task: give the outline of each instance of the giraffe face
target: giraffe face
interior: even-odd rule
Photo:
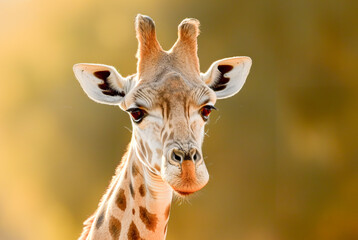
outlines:
[[[199,21],[192,19],[184,19],[178,28],[178,39],[170,51],[164,51],[156,39],[154,22],[148,16],[138,15],[136,21],[136,31],[139,44],[138,54],[137,74],[125,78],[120,75],[114,67],[98,64],[75,64],[74,71],[76,76],[87,95],[96,102],[113,105],[118,105],[130,114],[133,122],[133,137],[136,151],[138,156],[146,167],[156,170],[167,183],[178,193],[182,195],[187,195],[201,189],[208,181],[209,176],[203,158],[201,148],[203,140],[205,124],[216,100],[233,96],[242,88],[251,67],[251,59],[247,57],[236,57],[223,59],[213,63],[205,73],[200,73],[196,39],[199,34]]]
[[[201,80],[199,75],[196,79],[186,79],[181,73],[170,70],[155,77],[155,81],[151,81],[143,79],[131,92],[126,98],[122,106],[131,116],[133,124],[133,134],[138,144],[137,155],[148,161],[148,163],[151,167],[160,171],[161,177],[165,181],[177,192],[182,195],[187,195],[200,189],[208,183],[209,176],[203,158],[202,150],[201,150],[204,134],[204,127],[208,119],[211,109],[213,109],[216,101],[216,94]]]

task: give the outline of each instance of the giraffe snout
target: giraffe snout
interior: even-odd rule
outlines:
[[[168,151],[167,160],[164,172],[163,179],[168,182],[175,192],[182,196],[189,195],[199,190],[204,187],[207,183],[209,179],[209,175],[202,157],[201,153],[198,148],[192,147],[188,150],[181,148],[177,146]]]

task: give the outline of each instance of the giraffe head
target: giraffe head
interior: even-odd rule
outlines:
[[[199,60],[197,56],[197,37],[199,33],[199,21],[195,19],[184,19],[178,28],[178,39],[172,48],[168,51],[164,51],[156,39],[155,26],[153,20],[147,16],[139,15],[136,18],[136,33],[139,44],[137,55],[137,73],[126,78],[121,76],[114,67],[97,64],[75,64],[74,71],[76,76],[87,95],[96,102],[118,106],[129,114],[132,120],[133,130],[132,144],[142,164],[158,175],[180,195],[188,195],[204,187],[208,181],[209,175],[205,165],[201,148],[204,136],[204,127],[217,99],[223,99],[234,95],[242,88],[251,67],[251,59],[247,57],[236,57],[223,59],[213,63],[205,74],[199,71]]]

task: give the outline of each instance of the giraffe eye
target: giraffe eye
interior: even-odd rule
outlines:
[[[128,109],[127,112],[129,112],[131,114],[132,118],[135,123],[140,123],[147,114],[148,113],[144,110],[139,108],[130,108],[132,109]]]
[[[217,109],[213,106],[211,105],[207,105],[203,107],[200,110],[200,114],[205,122],[206,121],[207,121],[211,112],[212,112],[212,109]]]

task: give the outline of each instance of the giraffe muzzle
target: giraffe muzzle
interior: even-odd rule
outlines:
[[[168,153],[167,158],[167,162],[165,165],[165,171],[164,178],[175,191],[182,196],[189,195],[199,190],[205,186],[208,181],[209,177],[207,170],[200,151],[197,148],[193,147],[188,150],[183,150],[183,148],[173,147]]]

